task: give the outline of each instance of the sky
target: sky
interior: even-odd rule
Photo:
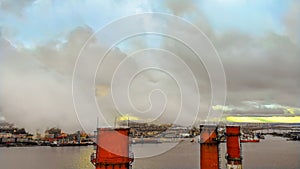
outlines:
[[[112,124],[116,116],[124,115],[133,116],[152,122],[175,122],[186,126],[206,119],[210,109],[223,111],[230,114],[250,114],[266,115],[271,114],[300,115],[300,34],[300,2],[295,0],[264,0],[222,0],[200,1],[160,0],[122,1],[72,0],[68,1],[48,0],[27,0],[21,1],[0,0],[0,117],[32,131],[56,126],[71,132],[80,128],[88,130],[95,128],[96,118],[100,115],[100,125]],[[98,58],[85,62],[86,70],[78,79],[83,90],[78,93],[85,96],[88,90],[93,90],[101,115],[91,114],[87,97],[82,97],[79,104],[74,106],[74,93],[72,93],[72,80],[79,53],[84,59],[102,52],[108,47],[109,41],[124,29],[135,30],[134,26],[125,21],[123,26],[107,32],[107,39],[100,37],[101,31],[120,19],[133,15],[152,12],[176,16],[197,27],[207,38],[204,42],[211,42],[218,54],[226,79],[226,99],[223,105],[213,105],[210,74],[205,64],[201,63],[190,49],[173,39],[159,35],[151,34],[132,37],[124,40],[114,46],[97,70],[93,89],[89,89],[85,75]],[[178,25],[156,24],[155,17],[143,20],[139,26],[144,29],[162,30],[171,34],[179,33],[182,37],[193,41],[194,33],[183,29]],[[157,68],[144,70],[131,77],[121,74],[142,70],[143,66]],[[203,49],[204,61],[210,51]],[[128,87],[125,93],[122,87]],[[193,74],[189,80],[189,73]],[[126,81],[131,84],[122,84]],[[221,86],[221,83],[213,85]]]

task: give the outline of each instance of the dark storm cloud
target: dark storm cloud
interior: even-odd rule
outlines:
[[[264,100],[270,102],[275,102],[292,106],[298,106],[300,93],[299,89],[300,77],[299,75],[300,71],[299,66],[300,62],[299,55],[300,53],[299,46],[296,45],[286,37],[272,33],[263,37],[254,39],[244,35],[240,35],[235,32],[223,34],[216,46],[220,54],[226,71],[228,86],[228,104],[234,104],[239,101],[248,100]]]
[[[250,34],[246,34],[237,30],[226,31],[222,33],[215,34],[210,24],[199,9],[194,7],[193,1],[188,1],[182,6],[177,4],[172,1],[167,1],[166,6],[173,14],[183,16],[192,16],[197,14],[197,18],[191,17],[192,23],[196,24],[211,40],[215,46],[219,54],[223,64],[226,75],[227,85],[227,100],[226,104],[233,108],[237,112],[241,112],[245,110],[249,113],[260,112],[273,112],[278,110],[262,107],[253,109],[252,105],[244,104],[245,101],[253,101],[260,105],[269,104],[278,104],[284,106],[300,107],[300,57],[300,46],[299,41],[300,37],[299,32],[300,28],[299,1],[292,2],[285,16],[281,22],[286,29],[281,35],[274,32],[270,31],[258,36],[254,36]],[[180,47],[176,47],[176,50],[181,51]],[[185,36],[192,36],[192,33],[189,33]],[[170,47],[173,44],[168,43]],[[282,111],[280,108],[278,111]]]

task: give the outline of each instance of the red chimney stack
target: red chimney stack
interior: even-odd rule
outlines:
[[[219,169],[219,144],[217,130],[217,126],[211,126],[207,125],[205,126],[201,125],[200,128],[200,168],[203,169]]]
[[[227,142],[226,140],[227,150],[226,158],[227,160],[227,169],[242,169],[242,160],[241,153],[240,134],[240,127],[238,126],[226,126],[226,136]]]
[[[95,165],[96,169],[127,169],[131,168],[131,163],[133,162],[133,158],[130,153],[129,148],[130,144],[129,139],[129,128],[115,128],[117,129],[109,128],[98,128],[97,131],[97,141],[96,154],[92,154],[91,158],[91,162]]]

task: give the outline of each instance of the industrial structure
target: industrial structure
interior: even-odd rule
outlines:
[[[130,128],[97,128],[96,147],[96,152],[92,154],[91,161],[96,169],[130,169],[133,167],[131,165],[134,159],[133,154],[131,151],[131,144],[129,136],[130,134]],[[224,141],[221,136],[224,136],[223,130],[219,129],[217,125],[200,125],[200,169],[220,169],[220,163],[219,144]],[[226,169],[242,169],[241,144],[241,135],[240,126],[230,125],[232,126],[226,126],[226,141],[227,153],[225,157],[227,160]]]
[[[220,165],[219,164],[219,143],[218,139],[217,126],[207,125],[201,125],[200,128],[200,168],[203,169],[219,169]]]
[[[227,169],[242,169],[242,160],[241,153],[240,132],[240,126],[226,126],[226,142],[227,152],[226,156],[227,162]]]
[[[220,167],[220,163],[219,156],[220,158],[219,150],[220,138],[218,134],[218,127],[213,125],[200,125],[200,168],[203,169],[219,169]],[[227,161],[226,168],[229,169],[242,169],[241,145],[240,136],[241,134],[239,126],[226,126],[226,142],[227,152],[226,157]]]
[[[97,131],[97,136],[96,153],[91,154],[91,161],[95,167],[97,169],[130,169],[134,158],[133,154],[130,150],[129,131],[131,130],[128,128],[98,128]]]

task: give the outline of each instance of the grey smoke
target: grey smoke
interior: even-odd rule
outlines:
[[[68,43],[64,44],[56,43],[51,43],[38,47],[34,49],[16,48],[13,46],[6,40],[2,38],[0,42],[1,56],[1,86],[0,90],[1,96],[1,109],[7,120],[14,123],[19,126],[27,128],[32,131],[36,129],[44,129],[47,127],[60,127],[68,131],[76,130],[81,128],[75,114],[72,101],[71,88],[71,79],[72,71],[79,48],[87,37],[89,33],[89,30],[84,28],[79,28],[74,31],[76,35],[70,33]],[[57,45],[62,45],[61,48],[56,48]]]

